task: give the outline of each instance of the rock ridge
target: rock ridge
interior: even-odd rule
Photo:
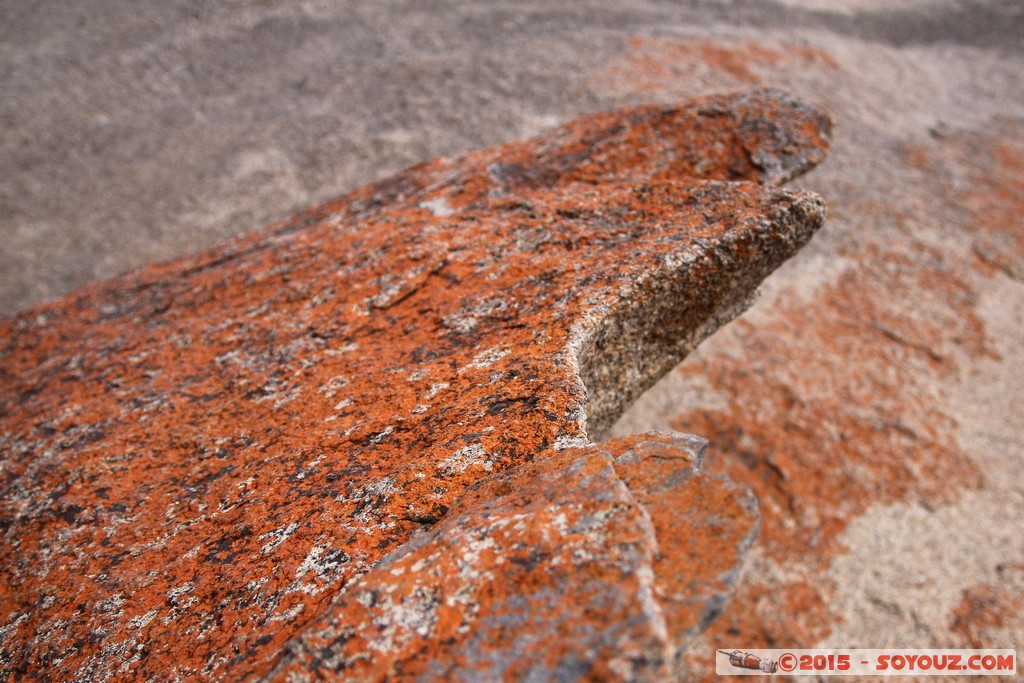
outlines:
[[[594,444],[626,404],[715,329],[741,311],[761,280],[807,241],[824,220],[824,204],[813,194],[772,187],[814,166],[827,152],[831,125],[826,114],[774,90],[697,99],[677,107],[642,107],[586,117],[533,140],[424,164],[271,227],[198,254],[99,283],[0,323],[0,446],[3,452],[0,623],[4,677],[89,680],[205,677],[219,679],[476,680],[505,678],[663,680],[686,643],[722,609],[758,525],[750,493],[722,477],[699,474],[703,442],[677,433],[640,435]]]

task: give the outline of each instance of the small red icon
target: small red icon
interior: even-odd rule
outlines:
[[[775,674],[778,669],[778,662],[768,659],[763,659],[752,654],[746,653],[736,650],[732,652],[727,652],[723,650],[717,650],[728,657],[730,662],[734,667],[753,670],[759,670],[765,673]]]

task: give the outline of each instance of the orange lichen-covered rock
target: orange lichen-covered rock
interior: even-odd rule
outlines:
[[[338,671],[358,680],[380,680],[388,675],[439,680],[576,680],[584,677],[617,680],[660,680],[674,656],[677,643],[712,620],[732,588],[732,572],[752,539],[756,520],[754,498],[724,478],[704,480],[694,474],[703,453],[703,441],[695,437],[650,435],[617,440],[604,448],[565,449],[511,471],[509,475],[489,478],[463,496],[438,525],[387,557],[293,641],[271,677],[283,680],[329,677]],[[653,475],[645,470],[652,460],[660,460]]]
[[[540,138],[427,164],[215,249],[89,287],[0,324],[0,446],[2,450],[0,578],[0,674],[5,679],[350,678],[491,679],[495,678],[661,680],[684,643],[721,611],[758,521],[750,495],[727,480],[699,474],[701,442],[681,435],[646,435],[593,444],[629,401],[721,324],[740,312],[761,280],[810,238],[823,219],[818,197],[737,180],[780,182],[814,165],[828,148],[828,117],[777,92],[703,98],[678,108],[643,108],[585,118]]]

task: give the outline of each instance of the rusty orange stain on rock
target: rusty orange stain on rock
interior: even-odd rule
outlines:
[[[984,141],[981,150],[984,161],[977,161],[970,188],[965,194],[965,201],[971,212],[971,228],[976,232],[972,247],[975,254],[985,265],[1018,280],[1024,279],[1024,232],[1021,218],[1024,214],[1024,147],[1019,138],[1024,129],[1019,123],[1005,136]]]
[[[539,138],[421,166],[209,251],[100,283],[1,323],[0,436],[3,478],[0,604],[5,677],[44,679],[309,677],[321,673],[363,679],[561,673],[621,680],[661,680],[686,640],[714,618],[729,594],[758,520],[747,492],[723,478],[698,473],[699,447],[681,437],[648,435],[595,447],[592,441],[636,395],[744,306],[760,280],[809,239],[822,220],[822,202],[815,196],[727,178],[779,183],[818,163],[828,146],[829,122],[822,112],[775,92],[759,91],[589,117]]]
[[[952,234],[944,245],[920,238],[902,209],[868,201],[853,202],[855,212],[890,227],[885,244],[872,240],[840,245],[835,256],[849,265],[831,283],[817,288],[810,308],[792,291],[780,293],[770,320],[733,324],[749,353],[742,358],[720,353],[695,358],[677,370],[693,380],[703,377],[728,400],[724,409],[685,411],[672,425],[707,436],[714,445],[708,459],[707,472],[723,472],[757,492],[762,514],[760,570],[747,574],[724,617],[703,633],[702,643],[741,642],[748,647],[813,647],[827,640],[839,617],[829,607],[832,596],[845,587],[833,585],[827,571],[836,557],[845,553],[841,532],[872,506],[903,501],[934,507],[955,503],[963,492],[984,490],[986,474],[957,439],[957,416],[950,413],[940,387],[970,372],[969,363],[1000,359],[978,311],[981,290],[994,276],[1020,277],[1015,268],[1021,261],[1019,220],[1024,192],[1018,125],[1009,124],[986,137],[945,131],[932,145],[908,145],[902,150],[908,167],[926,172],[934,203],[919,221],[943,217],[940,228]],[[1020,597],[1020,567],[1001,568],[1006,583],[971,585],[950,617],[948,636],[974,648],[997,641],[1020,625],[998,615],[1011,614]],[[707,681],[714,662],[708,653],[695,648],[686,654],[686,671]]]
[[[1004,634],[1014,627],[1019,629],[1024,621],[1019,608],[1024,600],[1024,564],[1018,563],[996,567],[1002,584],[998,586],[985,583],[976,584],[965,589],[961,600],[953,612],[949,630],[962,636],[972,648],[989,647],[989,643],[1006,641]]]
[[[916,169],[926,173],[940,189],[941,196],[955,199],[950,208],[954,209],[958,225],[971,239],[970,247],[977,262],[973,266],[989,276],[1002,272],[1014,279],[1024,278],[1024,232],[1021,228],[1021,217],[1024,213],[1024,145],[1020,141],[1024,126],[1018,119],[993,120],[991,130],[983,133],[941,129],[934,132],[937,139],[931,149],[925,144],[905,144],[902,149],[903,154]],[[963,177],[952,177],[960,172]]]
[[[865,244],[846,256],[853,263],[873,263],[872,269],[850,269],[815,294],[813,307],[800,301],[776,303],[772,321],[734,322],[750,352],[741,358],[722,355],[693,359],[678,370],[689,377],[703,376],[729,400],[726,408],[685,412],[672,423],[677,428],[706,435],[715,447],[707,471],[724,473],[757,492],[763,521],[758,543],[764,562],[790,570],[777,575],[751,573],[739,588],[729,611],[706,633],[707,642],[743,642],[748,647],[812,646],[825,640],[837,618],[828,607],[834,586],[823,576],[833,559],[846,551],[840,536],[848,524],[876,504],[919,499],[931,507],[954,501],[963,490],[980,488],[984,476],[954,438],[955,419],[942,410],[933,393],[934,381],[956,370],[955,354],[944,352],[957,346],[973,354],[990,354],[983,328],[972,310],[973,296],[959,276],[966,264],[946,258],[909,238],[894,236],[886,246]],[[689,664],[695,672],[713,670],[706,652],[694,652]],[[912,296],[920,302],[915,316],[886,302]]]
[[[676,654],[665,632],[683,641],[711,621],[731,591],[731,576],[738,557],[753,539],[756,521],[754,498],[724,478],[705,479],[697,474],[704,441],[679,435],[647,435],[616,440],[598,448],[564,450],[471,488],[439,524],[390,555],[301,634],[272,673],[273,678],[329,677],[340,670],[353,679],[508,680],[659,680]],[[652,458],[659,460],[657,473],[646,470]]]
[[[623,93],[648,93],[665,91],[692,77],[694,73],[701,70],[710,71],[720,78],[737,85],[761,83],[760,72],[790,64],[798,66],[821,65],[834,69],[840,67],[826,51],[805,45],[789,44],[770,46],[750,41],[735,44],[704,39],[683,39],[648,36],[634,36],[628,40],[621,55],[606,66],[593,78],[594,85],[600,91],[619,96]]]
[[[776,320],[755,326],[741,320],[737,322],[754,362],[717,356],[686,365],[680,372],[703,375],[729,396],[729,406],[720,410],[701,410],[678,417],[675,427],[708,435],[721,458],[720,466],[740,481],[756,485],[766,516],[762,539],[766,552],[780,559],[813,548],[824,554],[848,520],[875,503],[896,501],[912,493],[936,503],[980,482],[976,468],[959,450],[952,435],[953,419],[935,406],[931,385],[919,376],[942,376],[956,369],[956,359],[945,347],[955,345],[977,354],[988,352],[983,328],[970,307],[973,295],[958,278],[959,264],[949,262],[923,244],[895,237],[886,245],[865,244],[845,254],[854,263],[872,262],[873,269],[847,269],[815,295],[813,307],[799,302],[778,304]],[[915,295],[921,303],[912,314],[887,302]],[[759,391],[743,391],[753,383]],[[781,524],[783,517],[796,524]]]

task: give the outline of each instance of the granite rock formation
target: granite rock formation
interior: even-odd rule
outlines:
[[[427,163],[274,226],[201,253],[90,286],[1,323],[0,334],[0,446],[3,456],[0,609],[1,674],[19,679],[311,678],[323,674],[358,680],[425,679],[663,680],[687,641],[721,612],[758,525],[754,498],[725,477],[701,474],[702,440],[676,434],[648,434],[594,444],[631,401],[719,326],[743,310],[761,280],[807,241],[823,220],[823,204],[816,195],[773,187],[818,163],[828,147],[831,123],[823,113],[773,90],[590,116],[536,139]]]
[[[800,181],[828,201],[828,226],[761,286],[758,300],[737,321],[720,330],[629,408],[611,435],[673,429],[702,435],[712,441],[701,471],[726,474],[758,496],[762,524],[724,615],[688,645],[679,681],[714,680],[715,649],[769,647],[1017,647],[1024,645],[1024,467],[1024,413],[1018,408],[1024,379],[1024,240],[1024,5],[1017,0],[696,0],[671,3],[636,0],[559,0],[513,4],[436,0],[229,2],[9,0],[0,4],[0,121],[0,315],[8,315],[88,283],[215,244],[420,162],[533,136],[590,111],[679,102],[707,93],[765,85],[826,107],[838,123],[827,162]]]

